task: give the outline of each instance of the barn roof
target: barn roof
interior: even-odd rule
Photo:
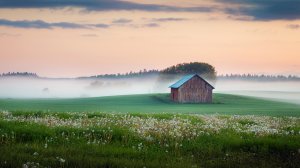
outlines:
[[[178,81],[170,86],[168,87],[170,88],[174,88],[176,89],[180,87],[186,82],[193,78],[195,76],[199,77],[201,79],[210,86],[214,89],[214,87],[200,76],[201,75],[195,74],[190,74],[192,75],[187,75],[183,77]]]

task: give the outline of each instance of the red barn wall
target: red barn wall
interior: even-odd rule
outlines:
[[[170,97],[171,95],[171,100],[177,102],[178,102],[178,89],[172,88],[171,89],[171,93]]]
[[[174,101],[182,103],[212,103],[212,92],[213,88],[203,80],[200,78],[196,76],[193,77],[193,78],[186,82],[179,88],[177,90],[177,99],[175,100]]]

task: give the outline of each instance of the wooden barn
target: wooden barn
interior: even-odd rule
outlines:
[[[184,103],[212,103],[212,92],[214,88],[211,84],[210,84],[200,76],[196,74],[192,74],[194,75],[189,75],[185,76],[181,79],[172,85],[170,86],[171,90],[171,100],[175,102]]]

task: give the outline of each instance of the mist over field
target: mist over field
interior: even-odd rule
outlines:
[[[107,79],[59,79],[27,78],[0,78],[0,98],[67,98],[90,97],[120,95],[135,94],[158,93],[166,93],[171,90],[167,87],[178,80],[178,77],[170,80],[161,80],[157,75],[145,78],[139,78]],[[280,100],[300,104],[300,82],[282,81],[274,81],[270,82],[264,81],[253,81],[231,80],[216,80],[216,82],[212,82],[215,87],[214,92],[244,95]]]
[[[292,103],[300,104],[300,82],[298,81],[251,81],[231,80],[233,81],[225,80],[218,80],[215,86],[216,87],[215,92],[225,93],[232,94],[250,96],[263,98]]]
[[[62,98],[85,97],[109,96],[114,95],[137,94],[147,93],[164,92],[168,92],[168,84],[163,84],[163,86],[158,86],[156,80],[156,76],[148,79],[82,79],[39,79],[31,78],[33,79],[25,78],[0,78],[0,97],[3,98]]]

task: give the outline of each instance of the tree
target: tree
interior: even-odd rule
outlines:
[[[184,63],[175,65],[167,68],[161,71],[162,74],[173,75],[179,75],[194,74],[198,74],[206,78],[213,80],[215,80],[217,75],[215,68],[211,65],[207,63],[197,62],[192,62],[188,63]]]

